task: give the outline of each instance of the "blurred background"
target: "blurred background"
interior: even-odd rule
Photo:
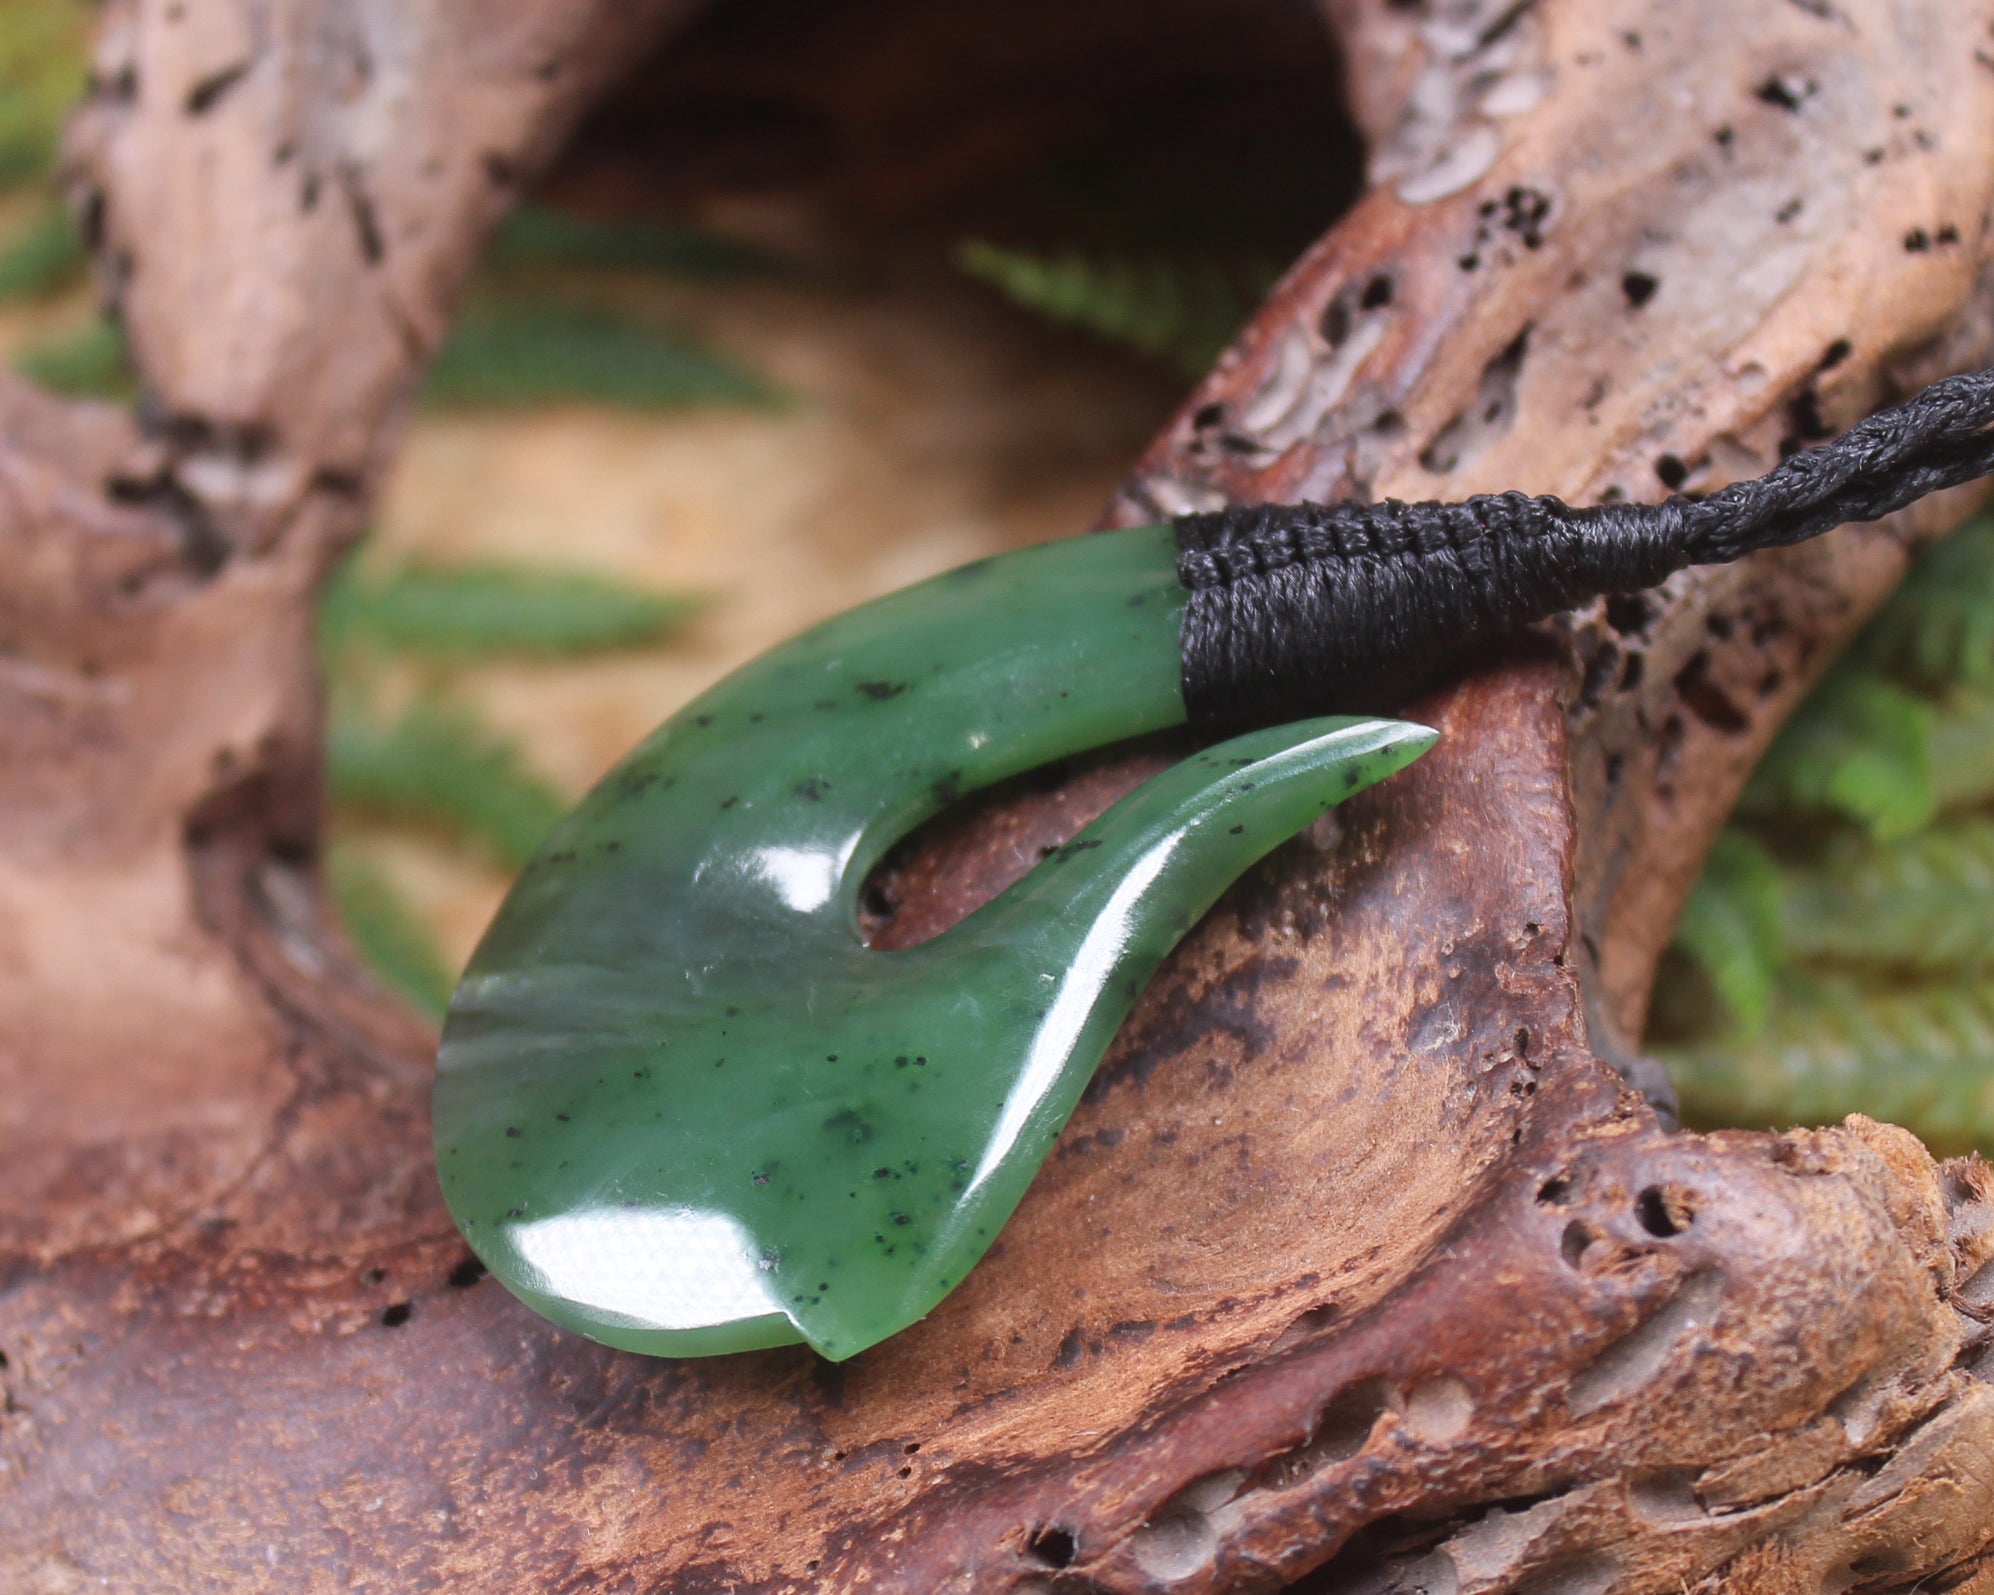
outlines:
[[[826,615],[969,558],[1087,528],[1118,478],[1287,262],[1347,206],[1361,187],[1363,149],[1328,92],[1339,69],[1314,7],[1303,0],[1018,0],[1002,27],[933,0],[734,0],[696,23],[598,112],[489,254],[426,389],[375,527],[326,596],[320,630],[332,701],[330,877],[350,933],[382,978],[435,1015],[508,882],[561,811],[657,722],[753,653]],[[1787,729],[1715,851],[1662,974],[1649,1041],[1673,1068],[1692,1124],[1782,1125],[1864,1111],[1911,1126],[1943,1152],[1994,1142],[1994,525],[1982,521],[1933,554]],[[123,402],[136,397],[115,327],[102,318],[55,178],[61,119],[86,79],[89,8],[79,0],[0,0],[0,359],[62,393]]]

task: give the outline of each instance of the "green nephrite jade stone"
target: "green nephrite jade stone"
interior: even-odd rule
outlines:
[[[459,987],[444,1031],[435,1094],[435,1138],[444,1193],[471,1246],[501,1281],[547,1317],[618,1348],[681,1357],[805,1342],[831,1359],[846,1358],[921,1318],[971,1269],[1013,1211],[1134,999],[1163,956],[1242,870],[1342,798],[1408,764],[1434,733],[1398,721],[1318,719],[1251,733],[1192,756],[1133,792],[1002,895],[930,943],[889,953],[861,945],[855,910],[864,876],[896,839],[964,794],[1060,757],[1184,722],[1177,634],[1184,601],[1170,528],[1148,527],[1044,546],[971,565],[836,617],[744,667],[666,723],[587,796],[516,883]]]

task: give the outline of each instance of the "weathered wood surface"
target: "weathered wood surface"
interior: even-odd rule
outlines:
[[[1193,935],[1141,1003],[1040,1180],[989,1260],[923,1325],[840,1368],[795,1351],[672,1366],[609,1353],[553,1331],[467,1270],[427,1173],[424,1037],[367,987],[324,924],[314,878],[317,713],[305,600],[360,513],[451,291],[510,185],[669,6],[345,6],[116,4],[75,161],[152,395],[143,419],[0,393],[0,1463],[0,1588],[1223,1590],[1678,1592],[1910,1591],[1994,1585],[1994,1391],[1976,1370],[1994,1294],[1994,1181],[1868,1122],[1780,1137],[1673,1133],[1603,1059],[1631,1059],[1652,964],[1703,848],[1776,721],[1956,502],[1545,628],[1414,707],[1448,733],[1435,754],[1256,870]],[[1118,519],[1234,496],[1439,495],[1507,485],[1587,497],[1714,485],[1915,382],[1989,357],[1985,275],[1994,184],[1994,18],[1981,0],[1544,0],[1528,5],[1334,0],[1378,182],[1290,277],[1130,481]],[[1028,791],[927,841],[882,882],[902,938],[957,914],[1141,774],[1141,759],[1100,762],[1062,792]]]

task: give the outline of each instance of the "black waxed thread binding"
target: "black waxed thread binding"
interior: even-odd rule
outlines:
[[[1555,497],[1508,492],[1457,502],[1251,506],[1178,518],[1178,576],[1189,593],[1180,639],[1184,698],[1193,720],[1216,725],[1260,721],[1405,690],[1466,649],[1602,595],[1638,591],[1688,566],[1727,562],[1761,549],[1798,543],[1842,524],[1879,519],[1935,491],[1994,473],[1994,371],[1942,379],[1902,405],[1872,414],[1834,441],[1796,453],[1766,474],[1704,497],[1574,509]]]

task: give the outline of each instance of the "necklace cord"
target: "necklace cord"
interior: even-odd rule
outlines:
[[[1762,549],[1798,543],[1846,523],[1879,519],[1937,491],[1994,473],[1994,370],[1942,379],[1901,405],[1871,414],[1833,441],[1797,452],[1761,477],[1732,484],[1706,497],[1675,496],[1656,504],[1612,503],[1576,509],[1555,497],[1506,492],[1454,502],[1246,506],[1177,518],[1179,580],[1189,593],[1180,637],[1184,699],[1194,721],[1219,725],[1260,722],[1405,692],[1467,649],[1603,595],[1638,592],[1689,566],[1724,563]]]

